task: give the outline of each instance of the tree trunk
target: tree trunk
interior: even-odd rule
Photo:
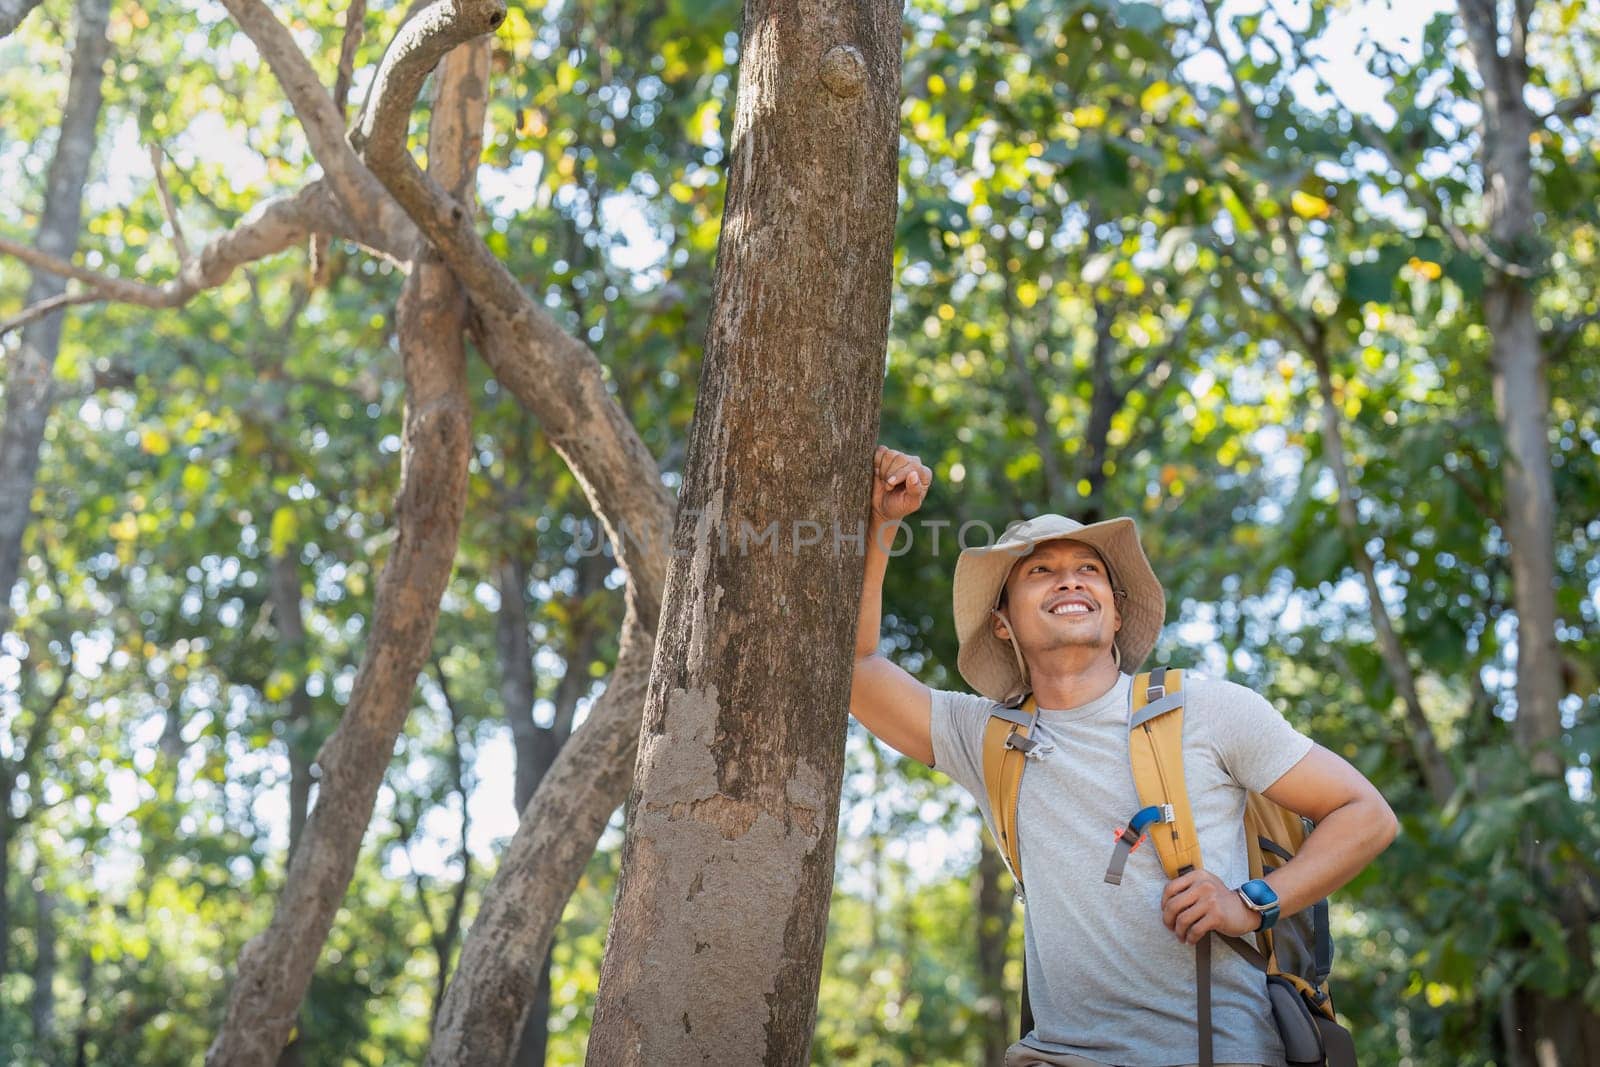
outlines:
[[[1012,1040],[1007,1008],[1008,998],[1004,976],[1012,914],[1012,895],[1006,891],[1004,864],[986,837],[980,851],[975,911],[977,920],[976,945],[982,1013],[987,1020],[983,1036],[983,1064],[987,1067],[1003,1067],[1006,1051]]]
[[[288,857],[291,862],[305,828],[313,779],[312,705],[306,684],[307,645],[301,598],[300,546],[297,542],[275,547],[271,563],[271,597],[274,622],[277,630],[280,664],[295,672],[294,686],[284,719],[290,770],[289,797],[289,840]]]
[[[548,953],[555,928],[609,818],[623,800],[631,778],[654,643],[630,607],[623,622],[619,655],[603,695],[595,703],[584,725],[565,746],[527,808],[480,905],[437,1020],[427,1063],[431,1066],[478,1067],[509,1062],[536,989],[538,970]]]
[[[810,1044],[831,878],[862,554],[828,533],[863,530],[888,324],[897,167],[900,6],[885,1],[788,6],[750,0],[745,10],[730,176],[706,352],[640,748],[629,830],[588,1051],[590,1064],[741,1063],[804,1064]],[[775,527],[780,544],[754,566],[733,545],[742,532]]]
[[[1406,710],[1406,736],[1429,794],[1440,808],[1449,802],[1455,790],[1455,775],[1422,708],[1413,671],[1381,595],[1375,564],[1366,547],[1367,536],[1360,523],[1358,506],[1359,494],[1344,453],[1339,405],[1334,393],[1331,369],[1322,323],[1316,323],[1311,331],[1316,344],[1307,346],[1317,373],[1321,410],[1323,453],[1339,488],[1337,515],[1347,547],[1363,580],[1381,657]]]
[[[1562,761],[1553,744],[1560,738],[1561,663],[1555,633],[1554,516],[1552,473],[1548,442],[1549,395],[1545,361],[1528,272],[1491,267],[1484,295],[1485,317],[1492,339],[1493,395],[1509,461],[1505,466],[1505,512],[1518,624],[1516,735],[1540,773],[1554,776],[1562,773]],[[1529,255],[1537,241],[1530,139],[1535,122],[1526,102],[1525,15],[1514,10],[1508,54],[1502,55],[1496,0],[1461,0],[1461,12],[1482,82],[1481,126],[1485,224],[1497,255],[1516,261]]]
[[[0,767],[0,981],[9,974],[10,964],[9,948],[10,924],[10,847],[18,822],[12,807],[13,778],[9,767]]]
[[[52,313],[24,327],[19,348],[7,361],[5,423],[0,429],[0,636],[12,627],[11,593],[19,575],[22,540],[30,518],[41,444],[53,401],[53,374],[63,326],[63,312]],[[47,178],[44,208],[34,246],[41,251],[65,261],[73,256],[79,238],[82,196],[94,150],[102,95],[103,71],[109,49],[107,34],[110,0],[81,0],[67,101]],[[65,291],[66,279],[35,270],[23,307],[28,307]],[[0,9],[0,38],[11,31],[10,10]],[[16,19],[27,13],[25,4]]]
[[[603,587],[604,578],[611,565],[600,553],[579,560],[564,654],[566,664],[554,697],[554,713],[550,727],[537,729],[530,755],[529,779],[535,791],[547,775],[570,736],[578,704],[590,687],[589,663],[593,659],[601,632],[585,609],[589,597]],[[526,1015],[513,1059],[514,1067],[544,1067],[548,1040],[548,1020],[551,997],[551,949],[547,949],[538,973],[534,996]],[[519,791],[523,780],[522,755],[519,749],[517,773]],[[526,798],[519,798],[518,814],[526,809],[532,790]]]
[[[81,1002],[74,1039],[74,1067],[89,1067],[88,1048],[90,1036],[89,1026],[90,1006],[92,1002],[94,971],[94,959],[90,949],[85,947],[79,959],[78,985],[81,991]]]
[[[41,0],[0,0],[0,40],[14,31],[32,10],[40,4]]]
[[[519,813],[524,810],[539,785],[535,772],[539,757],[539,729],[534,720],[535,687],[525,599],[528,577],[527,563],[514,552],[499,563],[496,576],[500,605],[496,618],[497,648],[499,656],[501,701],[513,741],[515,760],[514,802]]]
[[[1530,139],[1536,124],[1525,97],[1529,78],[1525,43],[1532,4],[1510,4],[1508,37],[1500,32],[1500,5],[1494,0],[1460,0],[1461,16],[1482,83],[1481,124],[1484,218],[1495,262],[1490,262],[1484,296],[1485,318],[1492,340],[1493,392],[1497,417],[1505,443],[1505,515],[1518,625],[1515,736],[1537,775],[1559,779],[1563,772],[1559,702],[1564,692],[1562,663],[1555,633],[1554,502],[1548,439],[1549,390],[1528,260],[1533,258],[1537,242]],[[1600,1015],[1584,1001],[1581,978],[1569,994],[1557,997],[1524,985],[1515,992],[1520,1059],[1540,1067],[1572,1067],[1600,1062]],[[1559,911],[1567,932],[1569,959],[1590,960],[1587,932],[1595,917],[1571,873],[1556,879],[1548,842],[1533,851],[1530,875],[1537,883],[1561,885]]]
[[[55,895],[43,886],[44,870],[36,864],[33,874],[38,882],[34,890],[36,950],[33,971],[34,986],[31,1007],[34,1045],[48,1061],[54,1038],[54,982],[56,959]]]
[[[407,392],[402,439],[401,484],[395,507],[399,536],[381,576],[368,645],[341,723],[318,754],[319,792],[289,870],[271,925],[242,950],[223,1026],[207,1054],[208,1065],[272,1064],[283,1045],[353,871],[379,786],[407,714],[418,675],[430,651],[442,593],[449,578],[465,504],[471,426],[463,333],[466,307],[462,291],[451,272],[426,251],[416,261],[400,298],[398,332]],[[483,39],[455,52],[442,66],[430,133],[430,167],[439,182],[466,198],[480,153],[489,43]]]

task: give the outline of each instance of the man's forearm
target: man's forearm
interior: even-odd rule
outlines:
[[[1388,846],[1395,834],[1394,816],[1382,799],[1362,799],[1353,801],[1329,813],[1305,840],[1298,854],[1266,879],[1279,898],[1280,914],[1286,916],[1300,911],[1325,898],[1349,882]]]
[[[858,660],[876,653],[879,644],[881,625],[882,590],[888,562],[887,546],[895,535],[899,524],[898,520],[886,520],[874,514],[868,524],[865,549],[865,569],[859,611],[854,658]]]

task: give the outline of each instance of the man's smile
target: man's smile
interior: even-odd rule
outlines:
[[[1066,617],[1090,614],[1098,610],[1098,606],[1089,598],[1078,595],[1071,595],[1046,601],[1044,611],[1048,614],[1060,617]]]

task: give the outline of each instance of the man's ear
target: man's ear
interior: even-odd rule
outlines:
[[[1010,631],[1003,614],[998,609],[991,609],[991,624],[994,635],[1002,640],[1010,640]]]

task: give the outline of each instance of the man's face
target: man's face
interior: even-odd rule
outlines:
[[[1110,648],[1122,623],[1105,563],[1092,547],[1075,541],[1052,541],[1043,543],[1014,565],[1006,581],[1003,611],[1011,623],[1026,659],[1063,647]],[[1005,625],[996,621],[996,634],[1005,640]]]

